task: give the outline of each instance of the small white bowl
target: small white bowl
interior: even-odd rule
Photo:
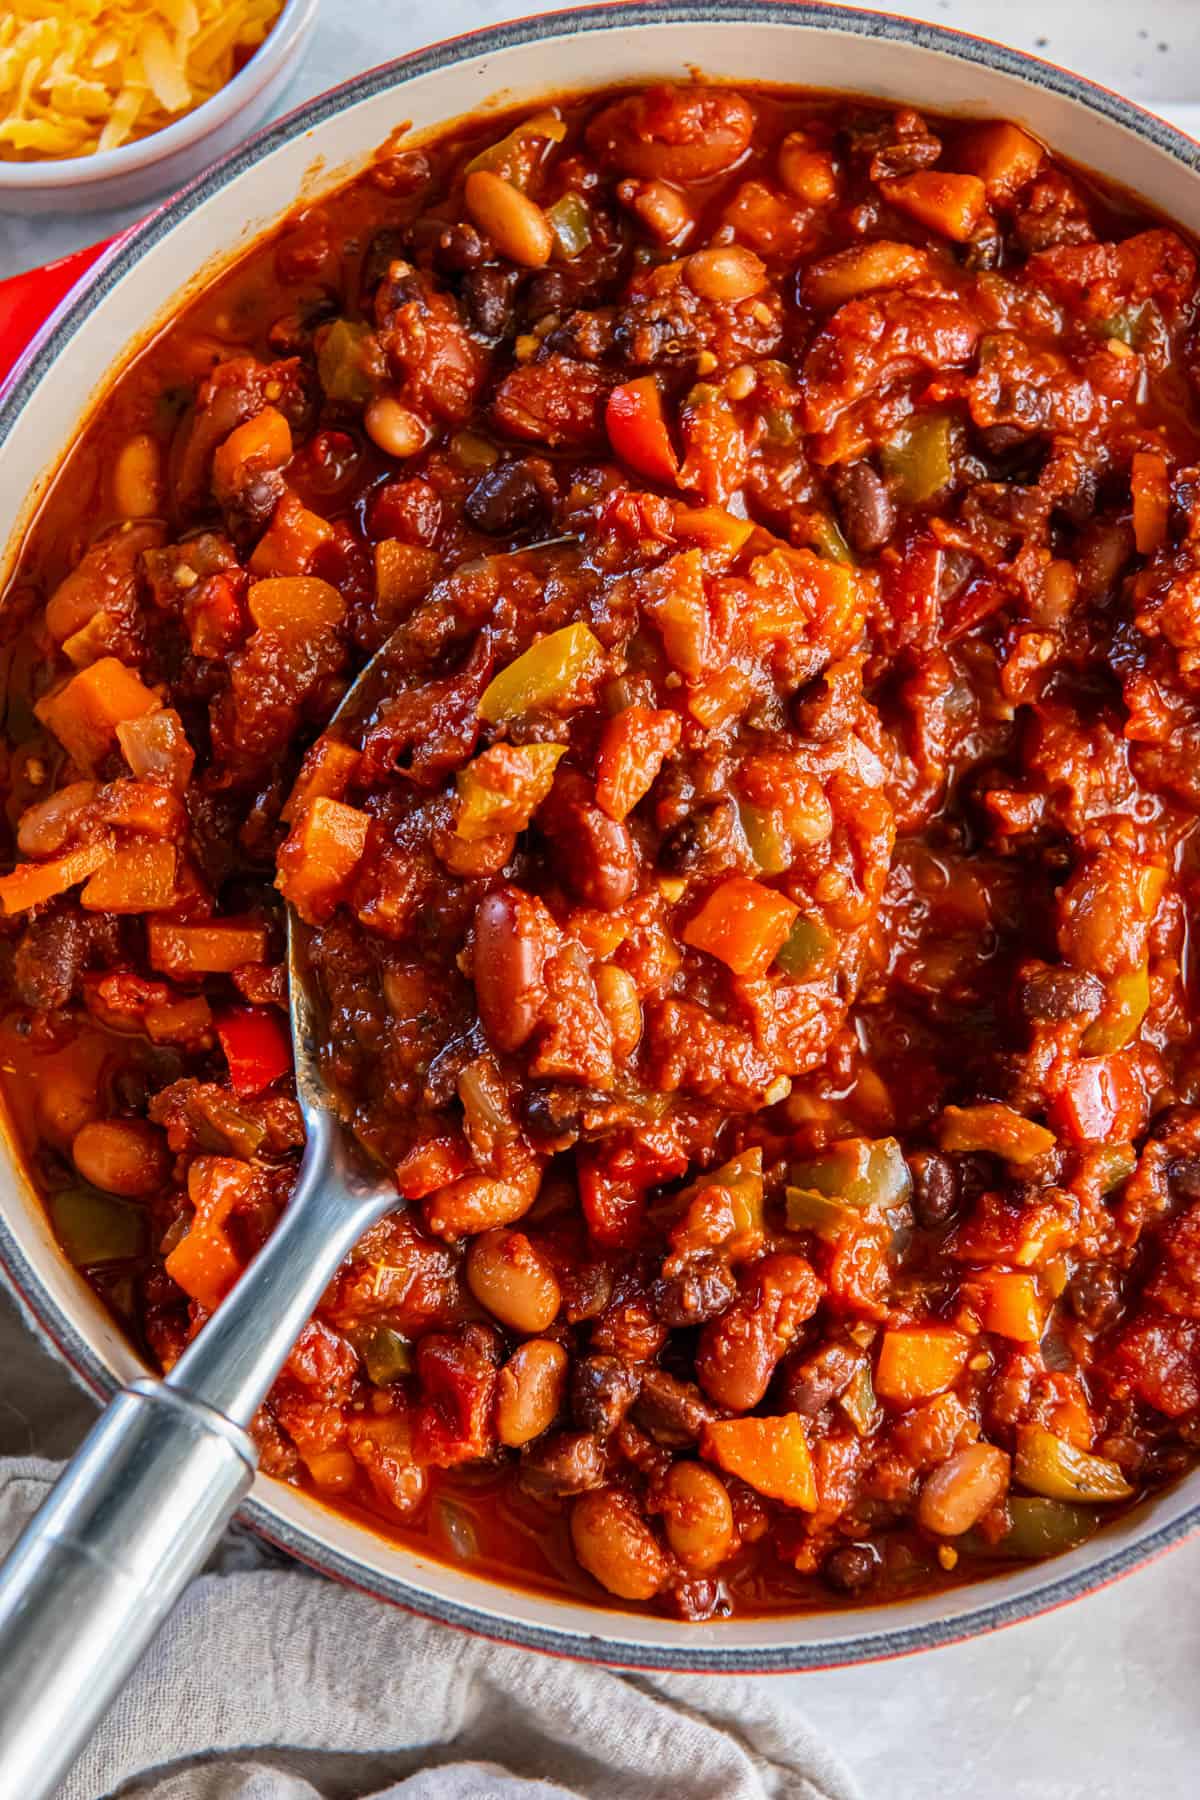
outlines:
[[[273,28],[241,70],[209,100],[155,133],[104,152],[68,159],[0,164],[0,212],[22,214],[80,213],[137,204],[181,185],[240,141],[262,120],[294,74],[315,25],[319,0],[286,0]]]

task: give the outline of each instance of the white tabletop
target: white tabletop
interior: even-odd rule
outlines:
[[[1200,1788],[1200,1550],[1198,1541],[1070,1609],[968,1644],[872,1667],[778,1678],[852,1766],[871,1800],[1193,1800]],[[1141,0],[1129,7],[1101,0],[896,0],[892,9],[993,37],[1074,67],[1195,129],[1200,122],[1200,0]],[[315,42],[285,101],[289,106],[364,68],[427,41],[518,14],[549,10],[545,0],[442,0],[435,14],[386,0],[325,0]],[[19,221],[0,216],[0,273],[9,274],[110,234],[125,217],[94,215],[83,220]]]

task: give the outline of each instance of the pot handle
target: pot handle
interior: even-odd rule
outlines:
[[[0,1570],[0,1787],[23,1800],[49,1800],[192,1578],[199,1571],[252,1482],[257,1453],[245,1432],[185,1391],[141,1379],[122,1392],[105,1411]]]
[[[30,341],[59,303],[85,274],[113,240],[109,239],[91,245],[46,265],[35,268],[0,282],[0,384],[7,377]]]

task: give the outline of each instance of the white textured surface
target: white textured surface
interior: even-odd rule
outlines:
[[[1200,1545],[1195,1542],[1099,1595],[1048,1617],[966,1645],[876,1666],[779,1679],[852,1767],[873,1800],[1189,1800],[1200,1792]],[[1141,0],[1133,7],[1095,0],[894,0],[894,10],[994,37],[1071,66],[1200,132],[1200,0]],[[535,0],[443,0],[435,12],[382,0],[327,0],[312,50],[287,99],[291,105],[368,66],[428,41],[517,14],[549,9]],[[0,272],[11,273],[89,242],[124,220],[25,221],[0,217]]]

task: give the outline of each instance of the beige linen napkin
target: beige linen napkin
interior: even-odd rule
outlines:
[[[493,1644],[423,1620],[302,1570],[235,1527],[204,1576],[196,1581],[60,1794],[65,1800],[394,1800],[860,1800],[853,1780],[770,1679],[632,1676]],[[67,1454],[96,1411],[0,1294],[0,1553],[6,1550],[55,1477],[56,1465],[37,1453]]]

